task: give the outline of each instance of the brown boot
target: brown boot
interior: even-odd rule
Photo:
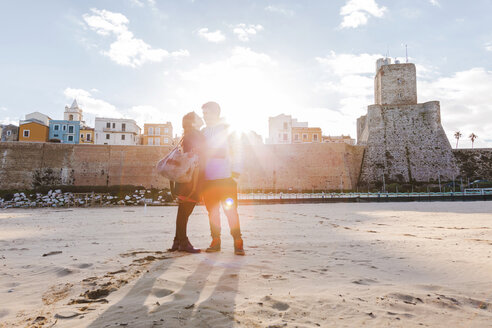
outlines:
[[[210,245],[206,250],[206,252],[219,252],[221,249],[221,239],[219,238],[213,238],[213,239]]]
[[[237,255],[244,256],[245,254],[245,252],[243,248],[243,240],[240,238],[238,238],[234,240],[234,253]]]

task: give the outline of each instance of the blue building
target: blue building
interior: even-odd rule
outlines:
[[[49,141],[59,140],[61,143],[78,144],[80,139],[81,124],[84,124],[82,113],[82,109],[78,105],[75,99],[70,107],[66,106],[65,105],[64,120],[51,120],[49,124]]]
[[[80,131],[80,121],[58,120],[51,120],[49,124],[49,141],[58,140],[62,143],[77,144],[79,143]]]

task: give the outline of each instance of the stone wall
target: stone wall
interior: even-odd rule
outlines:
[[[358,127],[363,131],[360,135],[364,138],[358,142],[367,145],[363,160],[360,181],[361,185],[382,183],[384,174],[386,183],[395,182],[401,183],[437,181],[439,176],[444,180],[450,180],[460,175],[459,170],[449,142],[441,125],[439,102],[434,101],[422,104],[406,105],[372,105],[368,107],[368,113],[365,120],[361,120],[360,124],[365,123],[365,127]]]
[[[364,147],[350,145],[343,143],[312,143],[314,144],[257,145],[244,148],[243,172],[240,182],[240,187],[244,189],[291,190],[341,190],[356,190],[357,183]]]
[[[0,189],[29,189],[41,185],[107,186],[118,185],[130,185],[163,188],[169,185],[167,180],[157,175],[154,168],[157,161],[170,151],[170,147],[140,146],[76,145],[62,144],[15,142],[0,143]],[[346,190],[355,189],[358,178],[364,148],[345,144],[330,144],[316,143],[314,144],[280,145],[265,145],[245,146],[243,150],[243,171],[239,187],[243,189],[294,189],[292,190],[331,189],[337,190],[341,187]]]
[[[163,187],[168,186],[168,181],[155,173],[154,166],[157,161],[170,151],[170,147],[124,146],[87,145],[79,145],[44,143],[10,142],[0,143],[0,189],[29,189],[41,185],[107,186],[116,185],[130,185],[150,187]]]
[[[459,166],[461,175],[464,179],[468,179],[471,181],[479,179],[484,179],[492,182],[492,148],[486,149],[458,149],[452,150],[455,156]]]

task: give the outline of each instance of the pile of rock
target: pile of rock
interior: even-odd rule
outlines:
[[[35,193],[27,195],[23,192],[13,194],[0,199],[0,208],[19,208],[42,207],[61,207],[84,206],[111,206],[118,205],[122,206],[133,205],[168,205],[171,201],[169,192],[165,191],[160,191],[156,194],[148,190],[142,189],[122,195],[115,195],[102,193],[81,193],[63,192],[60,190],[49,190],[48,194]]]

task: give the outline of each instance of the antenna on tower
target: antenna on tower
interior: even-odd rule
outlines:
[[[406,49],[406,63],[408,63],[408,49],[407,44],[405,45]]]

